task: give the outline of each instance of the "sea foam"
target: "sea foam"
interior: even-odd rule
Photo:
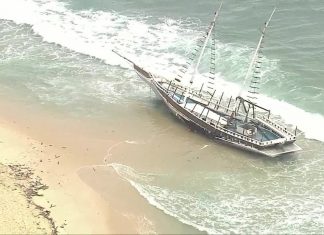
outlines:
[[[304,171],[287,165],[281,169],[277,166],[266,166],[259,169],[249,165],[249,170],[227,174],[223,172],[205,172],[200,175],[189,175],[184,179],[176,178],[179,183],[176,189],[165,186],[165,182],[173,179],[166,176],[141,173],[128,166],[116,163],[107,165],[114,169],[119,176],[126,180],[152,205],[185,224],[190,225],[201,231],[211,234],[248,233],[270,234],[292,233],[315,233],[323,228],[324,222],[321,216],[323,208],[320,204],[323,196],[312,195],[313,188],[307,188],[308,183],[303,176]],[[321,183],[319,179],[314,182],[314,187],[320,187]],[[320,164],[316,164],[315,169],[320,169]],[[163,186],[158,182],[163,177]],[[186,187],[186,182],[190,182],[191,187]],[[315,224],[309,226],[310,221]],[[194,190],[189,189],[194,186]],[[246,184],[247,180],[251,183]]]
[[[94,11],[92,10],[76,11],[69,9],[67,3],[51,0],[36,1],[32,0],[12,0],[1,3],[0,12],[0,18],[13,21],[18,24],[26,24],[31,25],[34,33],[41,36],[44,41],[57,44],[76,52],[99,58],[109,65],[118,65],[126,68],[130,68],[129,64],[112,52],[112,49],[116,49],[150,70],[165,77],[173,78],[178,65],[185,63],[185,58],[182,54],[187,54],[194,43],[193,39],[198,38],[201,32],[183,26],[180,20],[162,19],[160,23],[150,25],[143,17],[133,18],[113,12]],[[260,95],[259,103],[272,109],[273,113],[280,115],[284,122],[295,125],[304,132],[306,138],[324,141],[324,133],[317,127],[324,126],[324,117],[319,114],[305,111],[284,101],[274,99],[270,97]],[[218,49],[224,49],[231,52],[228,61],[235,61],[234,68],[247,64],[248,58],[242,64],[240,52],[246,53],[247,57],[252,52],[243,47],[238,49],[230,45],[219,42]],[[217,85],[222,87],[222,90],[228,93],[238,94],[240,88],[237,84],[226,81],[220,73],[217,79]],[[244,73],[245,67],[235,73]]]

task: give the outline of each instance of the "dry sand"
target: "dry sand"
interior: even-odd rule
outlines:
[[[28,176],[23,178],[17,171],[23,169],[25,173],[29,170],[21,168],[23,166],[13,166],[9,167],[4,165],[0,165],[0,234],[9,234],[7,233],[16,234],[37,234],[44,233],[48,234],[57,232],[52,221],[44,209],[38,206],[32,202],[30,193],[34,192],[33,187],[36,181]],[[15,167],[15,170],[11,169]]]
[[[77,174],[80,162],[72,164],[76,158],[71,155],[65,146],[55,146],[51,144],[36,140],[14,127],[15,121],[11,123],[4,119],[0,121],[0,192],[0,233],[56,233],[49,218],[52,218],[59,233],[107,233],[110,231],[108,227],[108,203],[81,181]],[[25,190],[31,179],[18,179],[9,165],[22,165],[15,167],[17,172],[25,168],[34,172],[33,178],[50,187],[45,190],[41,190],[41,196],[26,195]],[[43,211],[49,211],[48,217],[39,216]]]
[[[38,177],[34,177],[32,169],[26,166],[27,161],[26,160],[27,146],[22,137],[10,130],[1,126],[0,129],[0,173],[0,233],[10,233],[14,234],[21,233],[55,233],[56,231],[53,222],[44,208],[34,203],[33,198],[34,195],[39,194],[39,191],[46,188],[40,181]]]

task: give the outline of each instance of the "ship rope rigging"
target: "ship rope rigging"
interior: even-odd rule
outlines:
[[[189,88],[191,87],[198,73],[198,70],[201,63],[209,41],[210,41],[210,38],[213,34],[212,44],[212,48],[216,49],[215,48],[215,44],[216,40],[215,35],[215,31],[214,29],[223,3],[221,3],[218,9],[215,13],[213,21],[210,24],[207,31],[203,34],[203,36],[199,38],[195,48],[194,49],[189,56],[189,58],[185,65],[182,65],[182,66],[179,70],[174,80],[181,83],[184,76],[189,70],[191,68],[194,66],[193,72],[190,79],[190,83]],[[213,53],[212,62],[210,63],[214,63],[214,70],[210,70],[210,74],[211,73],[215,74],[215,49]],[[197,62],[195,63],[197,56],[198,56]]]
[[[273,157],[287,153],[294,152],[301,150],[299,146],[294,143],[296,141],[297,127],[294,132],[287,126],[278,123],[270,119],[270,110],[257,104],[256,102],[261,76],[262,51],[264,40],[266,30],[276,9],[273,10],[270,17],[266,22],[246,74],[244,78],[243,85],[237,97],[232,99],[232,95],[229,100],[223,92],[216,96],[216,41],[215,26],[222,4],[215,13],[213,21],[209,25],[208,30],[200,40],[194,51],[191,55],[187,64],[182,67],[178,76],[172,79],[167,79],[162,76],[158,76],[139,66],[125,57],[114,51],[118,55],[132,63],[135,71],[152,89],[155,93],[177,117],[194,129],[202,132],[211,138],[229,143],[237,147],[250,151]],[[194,80],[198,78],[198,69],[202,61],[206,49],[210,49],[210,59],[208,81],[203,82],[199,91],[196,82],[193,87]],[[189,74],[189,84],[177,84],[177,82],[182,83],[181,80],[188,71],[193,72]],[[249,83],[248,93],[246,99],[241,95],[246,88],[248,81]]]
[[[266,31],[274,14],[276,10],[276,8],[274,8],[271,14],[269,19],[265,23],[264,27],[261,33],[261,36],[258,43],[247,71],[244,79],[243,84],[239,93],[240,98],[241,97],[244,90],[249,79],[250,77],[250,83],[248,89],[248,93],[247,97],[249,101],[255,103],[255,102],[259,93],[260,86],[261,80],[261,67],[263,56],[264,40]]]

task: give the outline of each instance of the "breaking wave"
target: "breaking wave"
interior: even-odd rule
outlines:
[[[320,179],[316,181],[312,189],[307,188],[308,182],[303,182],[311,172],[304,169],[290,169],[285,165],[282,170],[278,165],[272,167],[253,168],[252,164],[247,171],[228,174],[221,173],[204,173],[183,179],[183,184],[174,189],[168,187],[158,181],[164,176],[163,183],[167,176],[140,173],[128,166],[115,163],[110,165],[120,177],[126,180],[151,204],[167,214],[176,218],[180,221],[197,229],[212,234],[246,233],[273,234],[289,233],[293,234],[308,233],[315,233],[324,228],[324,222],[322,217],[323,211],[321,204],[322,196],[313,195],[313,190],[322,191]],[[192,190],[185,186],[187,182],[196,189]],[[259,178],[251,176],[257,173]],[[246,184],[247,180],[251,183]]]
[[[188,20],[176,20],[164,18],[159,20],[159,23],[154,24],[148,23],[144,16],[130,17],[113,12],[88,10],[78,11],[69,9],[68,4],[53,0],[12,0],[1,3],[0,12],[0,18],[13,21],[17,24],[27,24],[31,26],[34,33],[41,36],[44,41],[57,44],[73,51],[95,57],[110,65],[118,65],[129,69],[128,64],[112,52],[114,48],[150,70],[167,77],[172,76],[177,69],[177,65],[185,63],[185,56],[193,46],[196,40],[202,33],[196,25]],[[218,85],[226,92],[237,92],[241,87],[227,80],[238,82],[236,78],[246,70],[251,50],[247,47],[219,42],[217,46],[217,58],[221,72],[218,77]],[[324,125],[324,117],[319,114],[307,112],[284,101],[277,100],[266,96],[260,96],[260,102],[272,108],[273,112],[280,115],[285,122],[295,124],[304,132],[307,138],[324,141],[324,133],[318,127]],[[267,61],[266,66],[266,74],[274,73],[276,77],[280,72],[274,61]],[[103,89],[103,94],[107,89],[111,90],[110,85],[105,83]],[[99,88],[103,85],[98,83]]]

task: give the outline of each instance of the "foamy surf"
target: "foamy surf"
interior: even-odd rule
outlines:
[[[171,198],[167,198],[171,195],[170,194],[168,189],[163,189],[157,186],[148,185],[148,183],[153,181],[152,174],[147,175],[137,173],[134,169],[128,166],[116,163],[108,164],[108,166],[113,168],[119,176],[126,180],[137,190],[139,194],[143,197],[153,206],[161,210],[168,215],[174,217],[183,223],[192,226],[201,231],[209,232],[207,233],[212,234],[218,233],[215,230],[193,223],[187,218],[183,218],[178,216],[174,211],[170,210],[164,205],[160,204],[156,197],[155,193],[160,196],[160,195],[167,200],[169,200],[171,208],[174,202]]]
[[[161,180],[165,183],[160,184],[161,175],[139,173],[135,169],[121,164],[114,163],[107,165],[114,169],[119,176],[126,180],[152,205],[185,224],[192,226],[197,229],[211,234],[248,233],[270,234],[291,233],[302,233],[307,230],[308,221],[313,221],[319,228],[323,227],[324,223],[320,215],[323,211],[323,207],[318,207],[322,199],[315,196],[309,196],[306,201],[300,199],[299,196],[311,194],[311,191],[304,191],[300,185],[308,184],[301,179],[300,169],[290,169],[289,166],[280,165],[284,169],[269,166],[258,168],[251,164],[246,171],[227,174],[223,172],[213,173],[204,172],[181,180],[177,178],[177,182],[189,183],[195,190],[190,190],[184,185],[180,184],[176,189],[165,187],[166,176]],[[251,175],[259,173],[259,178],[250,179]],[[292,183],[295,185],[288,190],[284,186]],[[282,179],[289,178],[278,183],[278,179]],[[246,184],[247,179],[251,180],[250,184]],[[303,208],[305,202],[309,206]],[[317,187],[321,182],[316,182]]]
[[[116,49],[155,73],[171,78],[179,65],[184,63],[185,57],[179,54],[186,54],[194,43],[193,37],[198,38],[202,32],[189,29],[188,25],[184,28],[181,22],[170,19],[165,19],[157,24],[150,24],[140,17],[136,18],[121,15],[115,12],[108,12],[88,10],[82,11],[76,11],[69,9],[66,3],[48,0],[37,1],[33,0],[11,0],[2,5],[0,9],[0,18],[13,21],[18,24],[26,24],[31,25],[34,32],[42,37],[44,41],[57,44],[79,53],[95,57],[110,65],[117,65],[127,68],[131,66],[113,53],[111,49]],[[319,114],[307,112],[284,101],[276,100],[266,96],[260,96],[260,103],[272,109],[273,113],[280,115],[285,123],[297,125],[305,134],[306,138],[324,141],[324,134],[319,127],[324,126],[324,117]],[[223,59],[222,52],[226,52],[226,62],[227,71],[233,71],[227,68],[235,68],[235,74],[230,75],[230,72],[225,72],[224,76],[230,76],[235,77],[239,74],[244,74],[248,61],[248,55],[252,52],[248,49],[219,42],[217,46],[219,60]],[[227,81],[219,75],[217,84],[224,92],[235,93],[241,88],[237,85]],[[95,84],[98,88],[98,94],[105,99],[105,92],[116,93],[112,84]],[[265,76],[271,72],[279,73],[275,63],[269,62],[266,68]]]

